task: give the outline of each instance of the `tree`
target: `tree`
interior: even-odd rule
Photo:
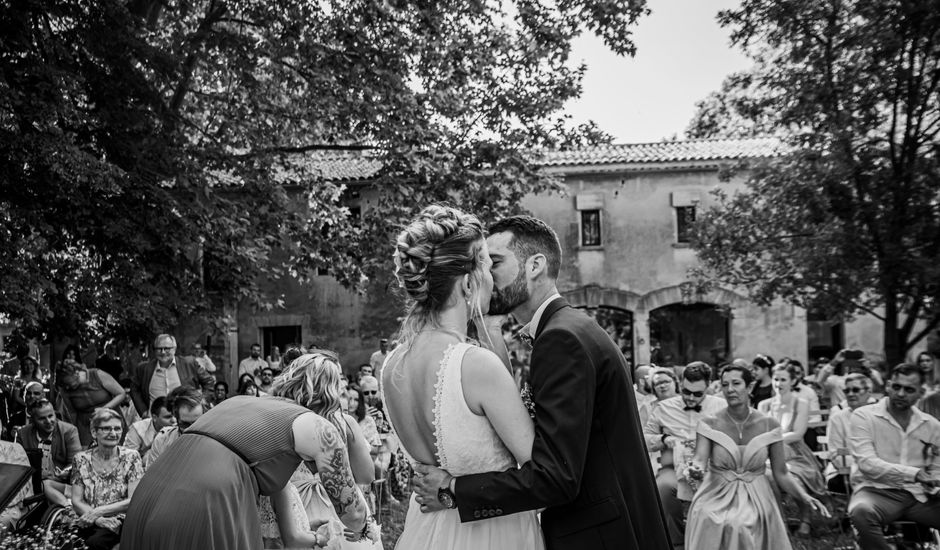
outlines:
[[[746,79],[729,80],[719,94],[703,104],[690,128],[700,137],[716,136],[741,124],[714,124],[715,112],[725,112],[783,137],[779,157],[749,167],[752,172],[742,193],[720,193],[718,206],[701,216],[696,246],[708,278],[747,289],[763,304],[777,298],[844,318],[863,312],[883,320],[885,358],[894,365],[940,324],[938,254],[940,250],[940,176],[938,169],[940,118],[940,2],[927,0],[835,0],[820,2],[805,0],[745,0],[739,9],[720,13],[721,23],[733,29],[732,40],[750,55],[756,64]]]
[[[585,30],[599,35],[619,54],[633,54],[630,29],[646,11],[642,0],[578,0],[551,5],[525,0],[506,2],[467,0],[321,0],[244,1],[204,0],[12,0],[0,6],[0,264],[0,310],[31,335],[117,332],[138,337],[185,319],[213,316],[222,300],[247,300],[267,308],[276,305],[260,291],[259,280],[291,274],[301,279],[324,267],[349,288],[362,288],[367,277],[383,271],[388,253],[378,251],[397,225],[419,205],[445,199],[488,216],[516,209],[520,196],[557,185],[534,168],[529,150],[605,139],[592,125],[572,129],[560,112],[564,102],[578,95],[584,67],[570,61],[571,40]],[[367,151],[384,165],[375,182],[382,195],[378,208],[362,224],[351,220],[343,202],[347,188],[319,177],[316,159],[334,151]]]

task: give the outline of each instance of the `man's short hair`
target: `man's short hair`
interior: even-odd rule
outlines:
[[[249,347],[252,348],[257,347],[259,348],[263,347],[258,343],[254,343]]]
[[[171,391],[166,398],[166,406],[172,413],[176,417],[183,406],[191,409],[204,404],[203,401],[203,395],[201,391],[189,386],[180,386]]]
[[[488,230],[490,235],[498,233],[507,232],[513,234],[508,246],[513,252],[519,261],[523,263],[530,257],[536,254],[543,254],[547,259],[547,274],[552,279],[558,279],[562,256],[560,242],[554,230],[544,222],[534,217],[521,215],[508,217],[492,225]]]
[[[46,398],[42,398],[31,402],[28,406],[28,411],[30,412],[30,416],[32,416],[33,411],[37,410],[44,407],[48,405],[51,406],[52,402]]]
[[[901,363],[894,367],[891,372],[891,378],[901,375],[908,376],[913,375],[917,375],[919,379],[919,384],[922,385],[925,381],[925,374],[919,367],[919,366],[907,363]]]
[[[151,402],[149,410],[152,416],[157,416],[161,408],[167,408],[167,397],[163,396],[159,396]]]
[[[867,390],[865,391],[870,391],[872,387],[872,383],[871,379],[863,374],[858,372],[853,373],[848,375],[845,380],[845,384],[848,384],[850,382],[858,382]]]
[[[229,387],[228,383],[223,380],[219,380],[215,382],[214,388],[216,388],[221,385],[225,388],[226,393],[228,393]]]
[[[707,385],[710,381],[711,373],[711,368],[707,363],[700,361],[695,361],[688,364],[683,371],[681,376],[683,381],[693,382],[705,381]]]
[[[263,373],[268,372],[273,376],[274,374],[274,370],[270,367],[265,367],[260,370],[261,374],[265,374]]]
[[[169,334],[159,334],[154,341],[154,346],[157,347],[160,341],[166,339],[172,342],[173,347],[177,347],[177,343],[175,337]]]

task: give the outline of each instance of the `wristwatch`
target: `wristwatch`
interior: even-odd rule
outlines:
[[[456,497],[454,492],[449,487],[441,487],[438,489],[437,496],[438,500],[445,508],[452,509],[456,508]]]

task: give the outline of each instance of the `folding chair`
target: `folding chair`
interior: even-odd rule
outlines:
[[[890,543],[895,545],[898,549],[923,550],[935,550],[940,549],[940,533],[935,529],[910,521],[896,521],[886,527],[886,540]]]

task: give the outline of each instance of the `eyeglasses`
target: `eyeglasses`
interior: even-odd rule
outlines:
[[[102,432],[115,433],[119,433],[123,431],[123,427],[98,427],[97,426],[96,431]]]
[[[705,395],[705,391],[693,391],[683,388],[681,390],[682,395],[691,396],[698,398],[703,396]]]
[[[900,393],[902,391],[910,395],[918,392],[920,388],[909,386],[907,386],[895,383],[891,383],[890,387],[892,391]]]
[[[653,382],[654,387],[655,386],[668,385],[675,384],[673,383],[675,382],[670,379],[663,379],[665,380],[661,380]]]
[[[364,390],[361,392],[365,395],[374,395],[378,393],[378,391],[376,390],[370,390],[368,391]]]
[[[867,390],[863,388],[848,387],[844,389],[844,393],[848,394],[863,393]]]
[[[167,352],[172,351],[176,349],[175,346],[171,346],[173,347],[157,347],[153,349],[158,352]]]

